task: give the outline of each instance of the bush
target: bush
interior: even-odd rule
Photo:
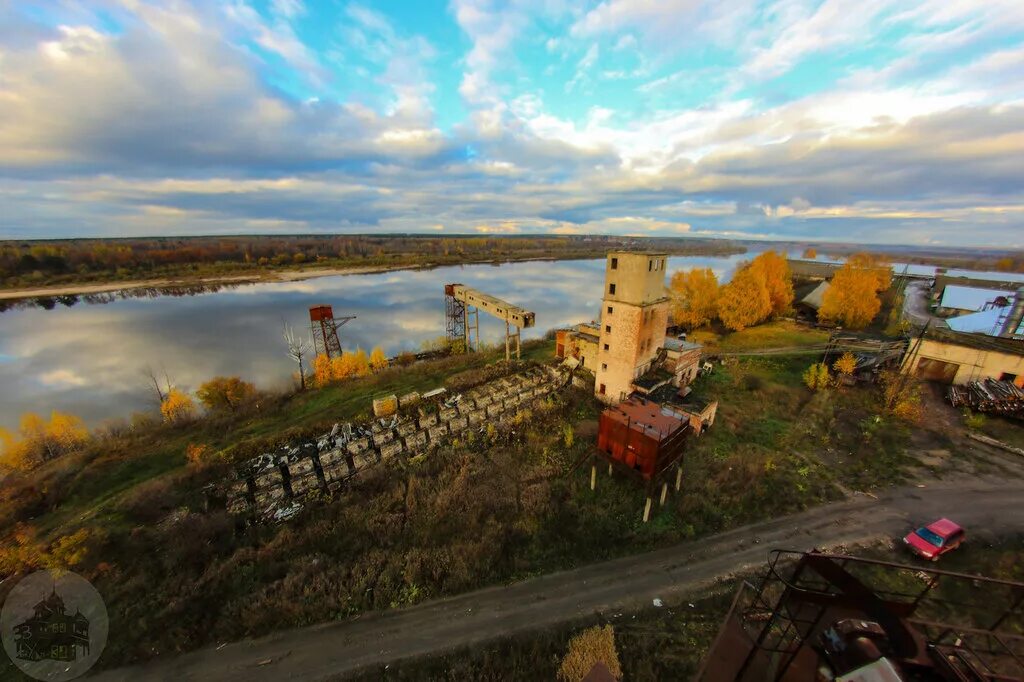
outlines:
[[[614,629],[610,624],[603,627],[595,626],[587,629],[570,640],[568,650],[559,668],[558,677],[565,682],[579,682],[589,673],[596,663],[603,663],[617,680],[622,677],[622,670],[615,647]]]

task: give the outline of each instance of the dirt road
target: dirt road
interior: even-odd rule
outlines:
[[[861,494],[845,501],[646,554],[637,555],[425,603],[409,608],[367,615],[346,621],[281,632],[256,640],[238,642],[98,675],[100,680],[278,680],[283,679],[324,680],[365,666],[442,651],[602,612],[651,604],[652,598],[699,592],[702,587],[747,568],[763,565],[769,548],[807,549],[839,546],[901,536],[912,525],[948,515],[965,524],[976,543],[986,536],[1024,531],[1024,481],[992,477],[931,483],[922,488],[895,489],[876,499]]]

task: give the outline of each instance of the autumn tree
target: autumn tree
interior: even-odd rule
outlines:
[[[369,358],[366,353],[362,348],[357,348],[352,361],[353,365],[353,374],[357,377],[363,377],[368,376],[371,372],[371,368]]]
[[[718,315],[724,325],[731,330],[739,331],[763,321],[771,314],[772,308],[771,300],[763,278],[749,267],[738,270],[730,282],[721,288],[718,299]]]
[[[832,381],[827,364],[823,363],[813,363],[803,374],[802,379],[805,385],[813,391],[823,390],[831,385]]]
[[[852,267],[868,271],[876,280],[876,290],[880,292],[886,290],[891,286],[892,278],[892,265],[885,259],[870,253],[864,252],[860,252],[852,255],[847,259],[846,264]]]
[[[195,403],[189,395],[176,388],[172,388],[168,393],[160,408],[161,414],[166,422],[171,423],[177,423],[190,420],[195,416]]]
[[[375,372],[379,371],[388,367],[388,359],[384,352],[380,346],[377,346],[372,349],[369,360],[370,368]]]
[[[215,377],[200,386],[196,394],[202,404],[211,411],[224,412],[234,412],[242,405],[253,399],[256,394],[255,386],[236,377]]]
[[[747,267],[761,278],[768,293],[771,304],[771,314],[776,315],[781,315],[787,312],[791,307],[794,297],[791,274],[787,260],[784,255],[773,251],[766,251],[755,258]]]
[[[817,258],[817,253],[816,249],[812,247],[809,247],[804,250],[803,254],[803,258],[812,259]]]
[[[622,678],[622,671],[615,645],[614,628],[611,624],[603,626],[593,626],[576,635],[570,640],[566,654],[562,660],[558,673],[558,679],[564,682],[579,682],[585,678],[597,663],[602,663],[616,680]]]
[[[82,420],[76,416],[53,411],[48,421],[35,413],[22,414],[17,435],[5,429],[0,429],[0,465],[6,468],[28,470],[57,457],[77,451],[89,440],[89,433]]]
[[[870,324],[881,308],[881,301],[878,294],[885,281],[876,267],[862,267],[848,261],[836,273],[822,299],[822,305],[818,313],[819,319],[826,322],[838,323],[847,328],[860,329]]]
[[[716,315],[718,306],[718,282],[714,273],[710,268],[695,269],[687,271],[677,271],[672,277],[669,288],[674,322],[690,329],[706,324]]]
[[[856,357],[851,353],[847,351],[833,363],[833,369],[838,373],[842,375],[849,376],[853,374],[856,369],[857,363]]]
[[[314,382],[317,387],[322,388],[330,383],[333,379],[342,377],[335,377],[333,372],[332,359],[325,354],[319,354],[314,358],[313,365]],[[341,358],[334,358],[335,362]]]

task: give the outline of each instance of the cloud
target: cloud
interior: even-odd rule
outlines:
[[[86,386],[87,380],[76,372],[68,369],[58,369],[41,374],[39,378],[40,382],[47,386],[52,388],[75,387]]]

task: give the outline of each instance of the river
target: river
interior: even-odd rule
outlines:
[[[444,283],[463,282],[536,312],[537,327],[524,331],[524,339],[542,337],[549,329],[591,319],[598,314],[603,287],[604,259],[455,266],[432,269],[322,277],[296,282],[249,284],[196,295],[121,299],[102,304],[79,303],[69,306],[15,308],[0,314],[0,426],[14,429],[23,412],[47,414],[53,409],[81,416],[90,426],[154,407],[142,372],[145,367],[164,368],[177,386],[189,390],[215,375],[238,375],[264,388],[278,388],[290,381],[294,366],[286,356],[281,332],[285,323],[308,336],[308,307],[320,304],[332,305],[336,315],[358,316],[340,329],[344,349],[382,347],[388,355],[419,349],[424,342],[444,335]],[[695,267],[711,267],[722,282],[730,278],[738,262],[756,256],[755,252],[727,257],[672,257],[668,272]],[[481,338],[487,343],[502,341],[505,324],[481,314]]]

